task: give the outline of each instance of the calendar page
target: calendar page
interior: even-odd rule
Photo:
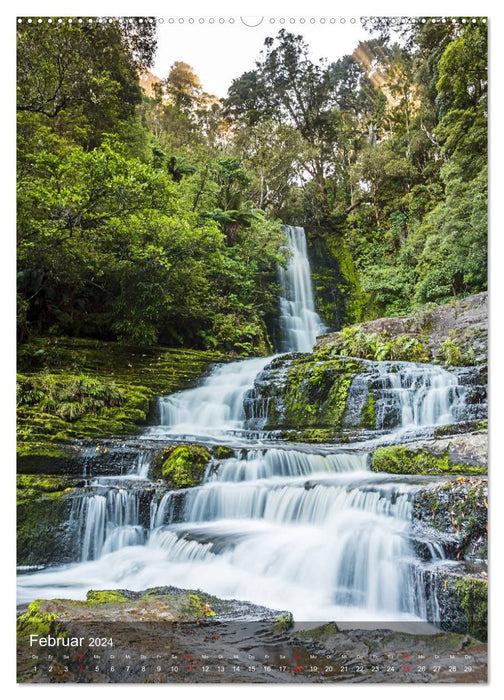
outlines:
[[[17,612],[17,678],[19,683],[260,683],[264,684],[413,683],[485,683],[487,679],[487,19],[479,16],[212,16],[17,17],[17,319],[18,323]]]

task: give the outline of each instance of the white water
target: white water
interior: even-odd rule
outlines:
[[[457,377],[440,367],[418,363],[396,363],[394,371],[390,371],[394,365],[390,362],[378,364],[382,380],[390,386],[390,394],[393,401],[398,405],[400,416],[400,428],[407,428],[446,424],[456,420],[456,411],[463,406],[465,399],[465,388],[459,386]]]
[[[218,596],[245,599],[279,609],[290,609],[298,620],[391,620],[435,618],[436,610],[427,611],[423,597],[425,582],[413,550],[410,535],[411,496],[419,486],[408,480],[373,474],[367,468],[367,454],[355,450],[264,447],[242,440],[251,450],[239,450],[236,436],[244,430],[243,403],[257,375],[272,358],[237,361],[218,367],[196,388],[160,399],[160,426],[148,431],[148,438],[186,439],[190,435],[214,443],[216,438],[235,446],[235,457],[209,464],[203,485],[185,491],[157,493],[147,478],[152,456],[142,450],[126,476],[93,479],[88,492],[76,501],[72,517],[80,542],[77,564],[19,576],[18,591],[20,601],[54,597],[84,597],[89,588],[118,588],[138,590],[165,585],[200,588]],[[456,402],[462,400],[449,373],[423,365],[402,363],[398,373],[387,363],[376,364],[383,391],[380,409],[398,411],[400,427],[449,422]],[[289,227],[288,234],[293,255],[284,274],[285,298],[281,300],[283,328],[288,350],[310,350],[321,323],[315,311],[303,229]],[[147,504],[148,522],[141,518],[140,497],[151,500]],[[430,545],[432,558],[444,556],[441,547]]]
[[[280,283],[284,293],[280,298],[280,316],[279,320],[281,336],[281,351],[286,352],[310,352],[313,347],[316,337],[324,331],[324,326],[315,309],[311,272],[307,252],[306,236],[303,227],[285,226],[291,256],[288,261],[287,270],[281,267],[279,271]]]
[[[160,399],[159,406],[161,427],[151,429],[150,436],[184,435],[206,437],[218,436],[230,431],[242,429],[244,420],[243,401],[257,375],[272,358],[254,358],[229,363],[218,367],[196,388],[174,394]]]
[[[465,406],[467,387],[460,385],[457,376],[440,367],[422,363],[385,361],[387,362],[362,361],[367,369],[363,372],[355,375],[350,388],[344,425],[349,428],[359,427],[361,416],[368,394],[368,388],[372,389],[375,400],[375,429],[381,430],[388,429],[406,430],[450,423],[461,420]]]

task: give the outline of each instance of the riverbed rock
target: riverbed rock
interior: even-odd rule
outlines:
[[[222,600],[201,591],[164,587],[138,592],[125,590],[89,591],[85,601],[59,600],[35,601],[18,617],[18,681],[33,683],[56,682],[244,682],[267,683],[360,682],[425,682],[484,681],[486,677],[486,644],[471,638],[468,633],[426,632],[419,622],[386,623],[382,629],[375,623],[349,623],[343,628],[332,620],[323,624],[301,622],[293,625],[291,614],[236,600]],[[43,638],[67,640],[67,645],[50,648],[50,661],[45,648],[29,647],[30,634]],[[477,599],[477,589],[460,587],[455,597],[463,608]],[[470,614],[470,627],[482,637],[477,615]],[[447,659],[456,659],[457,671],[449,672]],[[100,640],[104,647],[90,646],[89,639]],[[72,638],[80,643],[70,647]]]

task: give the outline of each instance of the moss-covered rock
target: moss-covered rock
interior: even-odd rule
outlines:
[[[462,571],[456,572],[445,572],[441,570],[433,574],[431,589],[435,593],[439,610],[439,624],[441,629],[461,634],[468,634],[481,641],[486,641],[487,637],[488,611],[488,585],[486,577],[481,575],[468,574]]]
[[[87,605],[96,605],[113,604],[127,602],[128,598],[120,591],[116,590],[91,590],[87,592],[86,599]]]
[[[455,582],[455,590],[461,606],[467,620],[469,634],[479,640],[486,641],[487,637],[488,611],[488,585],[486,580],[475,578],[465,577]]]
[[[233,615],[241,618],[245,610],[255,613],[266,612],[269,618],[273,620],[274,611],[241,601],[223,600],[199,590],[188,590],[171,587],[159,587],[136,592],[128,590],[89,590],[85,600],[58,599],[46,600],[37,600],[29,605],[27,612],[18,617],[18,632],[24,634],[28,633],[45,634],[58,630],[59,623],[74,621],[88,622],[97,620],[114,622],[127,620],[128,621],[197,621],[203,619],[211,620],[219,613],[228,618]]]
[[[155,455],[152,465],[152,472],[154,477],[164,479],[172,489],[186,488],[196,486],[202,481],[206,467],[211,458],[210,452],[205,446],[193,444],[183,444],[185,445],[172,446],[165,448]]]
[[[48,613],[43,610],[43,601],[39,600],[35,600],[29,605],[26,613],[18,617],[17,624],[17,632],[19,636],[23,638],[33,634],[43,636],[51,634],[56,635],[59,633],[59,625],[57,621],[58,616],[54,613]]]
[[[235,453],[233,449],[227,446],[223,445],[216,445],[211,448],[212,455],[215,459],[220,460],[226,459],[233,458]]]
[[[376,416],[375,407],[375,398],[372,389],[370,389],[365,403],[361,413],[361,420],[360,427],[364,429],[368,429],[373,430],[375,427]]]
[[[276,632],[283,633],[287,631],[293,627],[294,621],[293,617],[291,613],[286,613],[288,614],[282,615],[277,617],[273,628]]]
[[[486,474],[485,466],[457,463],[452,461],[447,450],[440,454],[433,454],[425,449],[411,450],[401,445],[394,445],[387,447],[380,447],[373,452],[371,460],[371,469],[376,472],[384,472],[396,474],[416,474],[420,475],[443,474],[464,474],[469,475]]]
[[[49,499],[59,498],[64,493],[70,492],[72,488],[82,482],[72,477],[66,476],[38,475],[17,475],[16,479],[17,497],[17,506],[43,496]]]
[[[322,231],[320,235],[314,236],[307,232],[313,282],[314,286],[316,308],[322,319],[329,327],[339,328],[346,324],[361,321],[364,298],[360,286],[358,275],[352,260],[350,251],[344,239],[336,232]]]
[[[328,358],[307,353],[281,357],[274,361],[257,379],[252,394],[248,400],[248,404],[253,406],[253,412],[267,414],[265,429],[329,429],[336,431],[342,428],[345,414],[347,397],[354,376],[363,370],[362,363],[354,359],[339,357]]]
[[[445,551],[450,557],[465,560],[486,560],[488,553],[488,488],[486,480],[479,478],[456,477],[456,479],[441,483],[433,487],[428,486],[415,493],[412,503],[412,516],[414,524],[438,531],[436,537],[443,544]]]
[[[293,431],[281,431],[279,434],[279,438],[288,442],[300,442],[312,444],[323,444],[330,443],[337,439],[340,442],[346,442],[346,437],[337,430],[312,428],[314,429],[308,429]]]
[[[330,639],[340,632],[338,627],[335,622],[329,622],[327,623],[312,629],[306,630],[300,630],[298,634],[301,637],[312,639],[318,642],[325,641]]]
[[[72,507],[74,489],[82,481],[69,477],[57,477],[45,475],[17,475],[17,561],[20,566],[63,563],[75,560],[73,523],[70,518]]]
[[[463,421],[455,423],[438,426],[434,429],[433,434],[434,437],[442,437],[454,435],[459,435],[471,432],[487,430],[488,426],[488,421],[480,421],[474,420],[472,421]]]

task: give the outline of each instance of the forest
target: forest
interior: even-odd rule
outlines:
[[[147,346],[155,344],[258,356],[271,353],[279,289],[276,270],[287,262],[282,224],[306,227],[318,313],[332,330],[360,321],[410,313],[487,289],[487,40],[485,24],[467,19],[422,22],[419,18],[369,18],[364,21],[371,37],[338,61],[312,61],[304,37],[283,30],[266,39],[257,62],[233,80],[224,99],[208,94],[191,66],[180,57],[159,80],[150,73],[156,49],[156,21],[116,18],[104,23],[51,23],[18,25],[18,338],[21,344],[38,337],[90,338]]]

